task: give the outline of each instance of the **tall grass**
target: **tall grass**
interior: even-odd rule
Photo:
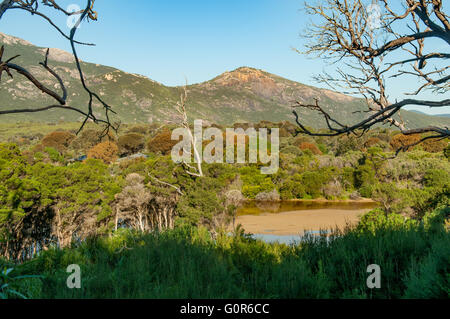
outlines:
[[[414,224],[405,224],[382,225],[370,230],[363,227],[349,228],[342,232],[335,232],[331,239],[312,237],[296,245],[270,244],[240,234],[233,236],[222,234],[213,240],[207,231],[201,228],[181,228],[162,233],[142,234],[121,230],[109,238],[96,238],[70,249],[45,251],[38,257],[21,265],[16,270],[22,274],[41,274],[45,278],[33,286],[33,297],[44,298],[448,298],[450,293],[450,233],[443,227],[427,227],[418,223]],[[71,264],[80,264],[82,271],[82,289],[68,289],[66,267]],[[367,267],[371,264],[378,264],[381,268],[381,288],[372,290],[366,287]]]

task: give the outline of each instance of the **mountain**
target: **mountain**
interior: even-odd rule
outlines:
[[[343,94],[302,84],[259,70],[247,67],[242,67],[233,71],[224,73],[209,81],[188,86],[188,111],[191,118],[203,119],[221,124],[230,124],[238,122],[248,122],[294,120],[291,106],[297,101],[312,102],[317,97],[331,115],[344,123],[350,123],[364,118],[364,113],[354,113],[354,111],[366,109],[363,101]],[[175,112],[173,107],[179,99],[182,89],[178,87],[169,87],[140,75],[127,73],[112,67],[82,62],[82,66],[89,87],[103,97],[105,101],[111,105],[122,123],[146,123],[168,121],[174,118]],[[14,73],[14,80],[4,74],[0,86],[0,109],[35,107],[54,104],[52,100],[38,90],[21,75]],[[5,59],[20,54],[14,63],[23,66],[42,82],[59,90],[56,80],[38,63],[43,61],[46,49],[35,46],[24,40],[0,33],[0,44],[5,46]],[[87,95],[82,89],[72,55],[59,49],[50,49],[49,64],[62,78],[69,92],[68,105],[85,108],[87,101]],[[78,121],[82,118],[74,112],[57,109],[39,113],[7,115],[0,116],[0,122],[43,122]],[[450,119],[425,115],[414,112],[402,111],[402,119],[412,128],[425,125],[450,125]],[[314,128],[324,127],[325,123],[320,115],[310,110],[302,110],[301,115],[306,124]],[[101,116],[103,110],[96,104],[96,115]]]
[[[450,118],[450,114],[434,114],[431,116],[444,117]],[[411,112],[413,112],[418,113],[423,115],[427,115],[427,114],[421,111],[415,110],[411,110]]]

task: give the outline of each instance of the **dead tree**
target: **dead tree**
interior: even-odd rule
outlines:
[[[8,59],[4,60],[5,49],[3,45],[0,50],[0,82],[3,71],[12,79],[15,72],[25,77],[39,90],[50,97],[55,100],[55,104],[32,108],[20,108],[9,109],[4,106],[0,106],[0,116],[6,114],[30,113],[41,112],[53,109],[60,109],[69,110],[80,113],[84,118],[78,132],[80,132],[88,121],[104,125],[102,136],[107,136],[111,129],[117,130],[119,123],[113,123],[110,119],[110,114],[115,113],[107,103],[87,86],[76,49],[76,45],[92,45],[94,44],[80,42],[75,40],[75,36],[80,24],[84,21],[97,21],[97,14],[93,9],[95,0],[86,0],[86,4],[85,8],[77,12],[68,12],[58,5],[58,0],[0,0],[0,20],[5,12],[11,10],[20,10],[28,12],[33,16],[37,16],[45,20],[65,38],[70,42],[72,52],[81,83],[89,98],[87,104],[87,110],[83,110],[80,106],[75,106],[67,105],[67,90],[61,78],[51,67],[48,63],[49,50],[47,50],[44,61],[39,64],[55,78],[61,89],[61,93],[57,93],[51,86],[47,86],[34,77],[31,73],[21,66],[13,63],[13,60],[21,55],[16,55]],[[40,5],[54,9],[55,11],[68,17],[71,16],[78,18],[68,34],[55,24],[51,18],[42,12]],[[100,103],[104,111],[104,118],[99,118],[94,115],[93,106],[94,102]]]
[[[192,131],[189,125],[188,117],[186,109],[187,97],[187,84],[186,84],[180,97],[180,100],[175,107],[177,113],[178,120],[177,124],[181,125],[182,128],[188,133],[190,142],[193,152],[194,160],[197,165],[197,168],[191,165],[184,160],[182,164],[186,167],[185,168],[186,173],[192,176],[201,177],[203,176],[202,163],[202,156],[201,158],[202,146],[198,144],[197,136]],[[190,156],[192,156],[192,153],[184,148],[183,151]]]
[[[449,90],[448,60],[450,56],[450,23],[447,15],[443,10],[443,0],[402,0],[403,8],[395,1],[381,0],[372,2],[359,0],[326,0],[316,3],[309,2],[305,5],[307,14],[312,15],[316,22],[309,25],[304,36],[309,40],[303,53],[324,59],[336,67],[332,73],[328,72],[315,77],[315,80],[326,84],[333,89],[364,97],[367,107],[365,118],[357,123],[343,123],[330,115],[318,99],[312,104],[297,102],[293,112],[299,128],[299,132],[313,136],[336,136],[346,134],[362,135],[375,125],[386,124],[396,127],[405,135],[424,133],[429,133],[415,144],[406,146],[397,151],[405,150],[428,139],[441,139],[449,137],[450,131],[448,127],[431,126],[412,129],[407,128],[400,115],[400,110],[406,106],[443,107],[450,105],[450,99],[444,97]],[[318,111],[324,118],[327,125],[327,132],[312,131],[305,126],[298,111],[299,107]],[[399,101],[390,101],[387,79],[401,80],[405,78],[411,81],[413,89],[403,94],[412,96]],[[427,90],[433,91],[441,99],[433,100],[423,99],[423,93]]]
[[[151,193],[145,186],[143,182],[144,178],[135,172],[126,176],[126,181],[127,185],[123,188],[122,192],[116,195],[116,207],[115,228],[117,231],[119,219],[133,228],[142,232],[149,230],[150,218],[149,213],[149,203],[152,197]]]

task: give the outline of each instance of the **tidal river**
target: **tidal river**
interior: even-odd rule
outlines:
[[[358,222],[360,216],[377,207],[377,203],[367,200],[359,201],[297,201],[263,202],[249,201],[244,203],[238,210],[235,225],[241,224],[246,232],[253,233],[255,238],[260,238],[268,242],[277,241],[281,243],[289,243],[300,240],[307,234],[317,234],[321,231],[329,232],[331,229],[338,228],[342,229],[348,224],[354,224]]]

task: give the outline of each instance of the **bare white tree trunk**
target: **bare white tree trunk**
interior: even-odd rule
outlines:
[[[188,116],[187,115],[186,109],[187,93],[187,89],[184,85],[184,91],[179,101],[176,106],[176,110],[181,117],[181,123],[182,127],[188,131],[191,144],[193,148],[195,162],[197,163],[197,172],[192,172],[186,169],[186,172],[190,175],[201,177],[203,176],[201,156],[197,148],[197,141],[195,136],[192,132],[189,126]],[[195,170],[195,168],[184,162],[185,165],[189,168]]]
[[[115,224],[115,231],[117,231],[118,227],[119,211],[120,210],[116,207],[115,211],[116,209]]]
[[[143,222],[143,214],[141,209],[139,209],[138,212],[139,226],[141,231],[144,232],[145,232],[145,228]]]
[[[202,160],[200,156],[199,152],[197,148],[197,140],[194,134],[192,134],[192,132],[189,127],[186,128],[189,130],[189,134],[190,136],[193,149],[194,153],[194,157],[195,161],[197,164],[198,175],[201,176],[203,176],[202,165]]]

